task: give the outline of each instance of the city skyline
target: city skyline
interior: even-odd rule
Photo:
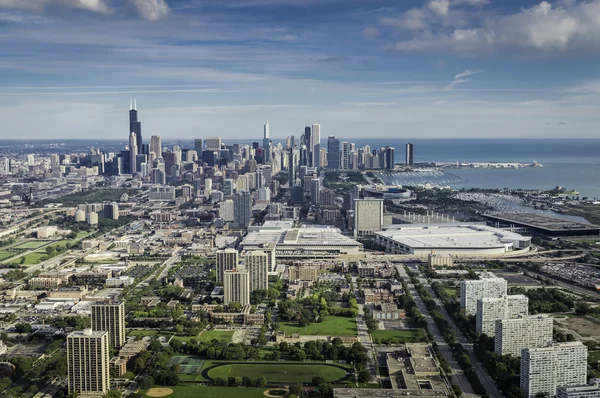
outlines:
[[[97,136],[112,139],[121,138],[129,98],[136,98],[143,113],[145,136],[160,135],[165,139],[183,139],[219,135],[226,139],[261,136],[263,124],[269,120],[271,137],[299,136],[304,125],[322,124],[321,137],[332,135],[353,139],[363,137],[482,138],[526,138],[593,137],[600,119],[596,111],[600,84],[593,66],[598,50],[600,23],[592,17],[600,8],[600,1],[508,1],[474,0],[384,1],[331,0],[165,1],[67,0],[22,1],[0,0],[0,24],[3,46],[0,108],[4,137],[19,136],[33,138]]]

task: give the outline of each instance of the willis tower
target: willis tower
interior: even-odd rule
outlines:
[[[136,134],[137,142],[137,146],[138,154],[142,154],[146,152],[143,151],[143,146],[141,128],[141,122],[138,121],[137,109],[137,105],[135,101],[131,102],[130,101],[129,121],[130,127],[129,134],[134,133]]]

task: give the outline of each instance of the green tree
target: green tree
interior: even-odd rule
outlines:
[[[301,395],[303,390],[303,388],[302,384],[298,383],[297,383],[289,386],[289,390],[290,394],[299,395]]]
[[[104,397],[107,398],[122,398],[123,395],[121,391],[119,390],[111,390],[105,394]]]
[[[333,386],[329,383],[323,383],[319,385],[319,391],[322,395],[327,396],[333,396]]]
[[[369,381],[370,379],[370,373],[368,370],[364,369],[360,371],[359,372],[358,377],[358,381],[362,383],[365,383]]]
[[[312,379],[312,384],[316,386],[318,386],[325,382],[324,378],[323,378],[319,376],[314,376]]]

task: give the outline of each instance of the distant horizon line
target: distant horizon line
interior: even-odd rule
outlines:
[[[409,141],[413,140],[415,141],[454,140],[509,141],[539,141],[537,140],[572,141],[576,140],[578,141],[587,140],[600,141],[600,138],[583,137],[547,138],[542,137],[536,138],[500,138],[488,137],[484,138],[462,137],[426,138],[416,138],[412,137],[400,138],[378,137],[362,138],[357,137],[351,138],[341,138],[336,136],[335,138],[341,140],[390,140],[395,141],[402,140]],[[46,141],[58,142],[61,141],[97,141],[101,142],[112,141],[119,141],[128,142],[128,138],[42,138],[20,139],[14,139],[0,138],[0,142],[4,142],[19,141],[23,142]],[[200,139],[204,140],[211,137],[181,138],[170,138],[160,136],[162,140],[181,140],[179,141]],[[219,137],[223,140],[234,140],[258,142],[262,142],[261,138],[256,139],[240,138],[231,138]],[[270,141],[285,141],[288,137],[282,138],[270,138]],[[322,139],[321,142],[326,142],[328,139]],[[298,138],[301,136],[293,136]]]

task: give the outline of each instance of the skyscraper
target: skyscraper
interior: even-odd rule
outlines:
[[[496,320],[511,319],[524,315],[528,315],[528,296],[518,294],[516,295],[509,295],[499,298],[482,298],[477,301],[476,328],[476,333],[484,333],[491,337],[495,337],[496,324]]]
[[[265,252],[261,251],[253,251],[245,254],[245,266],[250,274],[250,292],[257,290],[268,290],[269,255]]]
[[[394,167],[395,148],[387,146],[385,149],[385,168],[388,170],[392,170]]]
[[[119,348],[123,346],[126,340],[125,331],[125,307],[123,302],[106,304],[104,303],[96,303],[91,306],[91,325],[93,330],[98,331],[107,331],[109,334],[109,341],[112,348]]]
[[[340,141],[333,136],[328,136],[327,160],[327,168],[337,170],[335,169],[340,169]]]
[[[496,277],[493,273],[484,273],[480,275],[481,280],[470,280],[462,281],[460,285],[460,305],[465,311],[466,315],[475,315],[477,311],[477,300],[484,298],[499,298],[505,296],[507,292],[507,282],[505,279]]]
[[[130,167],[130,171],[129,169],[130,174],[135,174],[137,171],[136,163],[138,151],[136,132],[131,132],[129,138],[129,147]]]
[[[345,170],[349,169],[349,164],[350,146],[348,142],[342,142],[341,156],[340,161],[340,169]]]
[[[268,162],[271,160],[270,147],[270,137],[269,124],[268,122],[264,125],[263,144],[262,146],[265,151],[264,162],[264,163]]]
[[[311,179],[311,204],[315,206],[319,204],[320,190],[320,179],[318,178],[313,178],[315,179]]]
[[[511,355],[516,358],[521,356],[522,349],[529,348],[537,348],[546,346],[553,338],[553,318],[546,315],[541,315],[522,316],[514,319],[504,319],[496,321],[495,328],[495,352],[499,355]]]
[[[370,236],[382,230],[383,225],[384,203],[384,199],[354,199],[354,206],[355,213],[354,224],[354,236],[359,237]]]
[[[248,270],[237,269],[229,270],[224,272],[224,286],[223,291],[224,295],[223,302],[226,306],[232,302],[239,302],[242,306],[250,303],[250,276]]]
[[[236,249],[228,248],[223,250],[218,250],[216,254],[216,278],[217,282],[224,283],[224,275],[225,271],[231,270],[236,268],[238,264],[238,252]]]
[[[195,151],[199,154],[201,154],[203,150],[203,143],[202,139],[195,139],[194,142],[194,147]]]
[[[288,180],[289,190],[294,185],[296,177],[296,173],[297,165],[295,150],[291,149],[288,156],[289,156],[288,164],[289,174],[289,182]]]
[[[83,331],[75,331],[68,335],[67,340],[68,393],[77,393],[106,394],[110,389],[110,383],[109,354],[110,350],[109,341],[109,333],[105,331],[92,331],[92,329],[87,329]]]
[[[150,152],[154,152],[155,158],[162,158],[162,146],[161,137],[157,135],[153,135],[152,137],[151,135],[151,139]]]
[[[234,223],[235,227],[240,228],[245,228],[249,226],[252,216],[252,198],[249,191],[238,191],[234,196]]]
[[[309,154],[312,149],[312,140],[311,129],[310,125],[305,127],[304,138],[304,142],[300,142],[300,146],[305,145]],[[309,162],[307,165],[312,166],[312,164],[310,164],[310,159]]]
[[[414,164],[414,145],[411,143],[407,143],[406,146],[406,157],[405,164],[409,166],[415,165]]]
[[[135,155],[142,152],[142,145],[143,145],[141,129],[141,122],[138,121],[137,105],[135,100],[132,102],[130,102],[129,121],[130,126],[129,133],[136,133],[136,143],[137,147],[135,148],[139,151]]]
[[[310,149],[311,151],[312,161],[311,165],[314,167],[321,167],[320,162],[320,140],[321,142],[320,125],[318,124],[313,124],[312,127],[311,145]]]
[[[221,137],[206,137],[205,142],[206,150],[211,151],[219,151],[221,148]]]

